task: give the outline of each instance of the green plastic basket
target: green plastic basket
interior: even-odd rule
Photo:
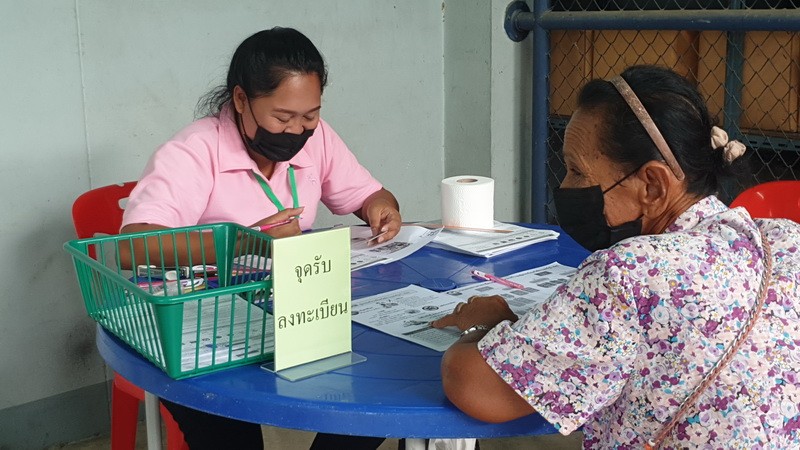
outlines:
[[[221,223],[75,240],[65,243],[64,249],[72,255],[80,288],[89,316],[175,379],[185,378],[222,369],[272,359],[274,346],[273,318],[266,307],[272,283],[269,273],[271,239],[269,235],[232,223]],[[189,245],[186,257],[180,257],[177,248]],[[125,254],[133,254],[128,263],[123,263]]]

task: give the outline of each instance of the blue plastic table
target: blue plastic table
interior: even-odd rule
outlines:
[[[150,432],[152,417],[158,418],[156,396],[210,413],[256,423],[286,428],[341,434],[406,438],[489,438],[555,433],[555,429],[537,414],[500,424],[490,424],[475,420],[462,413],[447,400],[442,390],[440,372],[441,353],[353,323],[353,351],[368,357],[366,362],[296,382],[284,380],[254,364],[178,381],[172,379],[114,336],[98,326],[97,343],[101,355],[116,372],[151,394],[148,398],[148,442],[154,442]],[[400,261],[353,272],[352,291],[354,299],[438,278],[450,279],[459,286],[475,282],[469,272],[474,268],[502,276],[556,261],[568,266],[576,266],[589,254],[563,232],[558,240],[536,244],[489,260],[427,247]]]

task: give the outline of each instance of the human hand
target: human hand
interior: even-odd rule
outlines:
[[[301,207],[285,209],[271,216],[264,218],[251,226],[256,227],[287,222],[287,223],[271,227],[263,232],[275,238],[294,236],[301,234],[301,231],[298,219],[304,208]]]
[[[365,205],[365,220],[369,225],[372,231],[373,236],[381,235],[375,239],[376,243],[386,242],[394,237],[399,233],[401,225],[401,215],[393,202],[383,198],[376,198]]]
[[[435,328],[444,328],[450,326],[455,326],[461,330],[465,330],[475,325],[484,325],[492,327],[505,320],[517,321],[518,317],[509,307],[506,301],[499,295],[485,297],[473,296],[468,299],[466,303],[462,302],[458,303],[453,312],[430,323]]]

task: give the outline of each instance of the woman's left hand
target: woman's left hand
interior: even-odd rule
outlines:
[[[509,307],[506,301],[499,295],[484,297],[475,296],[471,297],[466,302],[460,302],[455,308],[453,312],[431,323],[434,328],[444,328],[448,326],[455,326],[461,330],[465,330],[476,325],[484,325],[490,328],[505,320],[517,321],[518,317]]]
[[[375,240],[379,243],[385,242],[396,236],[400,230],[401,224],[401,217],[398,204],[394,196],[388,190],[382,189],[373,194],[365,201],[361,211],[363,220],[368,223],[372,231],[372,236],[380,236]]]
[[[481,421],[495,423],[505,422],[533,413],[533,409],[486,361],[481,353],[478,342],[487,332],[474,332],[460,337],[445,353],[442,359],[441,368],[443,390],[450,401],[467,414]],[[456,325],[461,331],[477,325],[493,327],[504,320],[517,320],[517,316],[510,309],[506,301],[500,296],[495,295],[487,297],[472,297],[466,302],[459,303],[452,313],[432,323],[437,328]]]

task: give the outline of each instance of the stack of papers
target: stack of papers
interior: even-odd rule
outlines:
[[[351,242],[351,272],[375,265],[386,264],[405,258],[431,242],[439,234],[440,229],[434,229],[418,226],[403,225],[397,235],[389,241],[378,243],[374,237],[369,226],[359,225],[350,226]],[[233,276],[251,273],[260,273],[267,274],[271,271],[272,259],[250,254],[233,259]],[[257,281],[262,278],[253,279],[247,278],[243,281]],[[175,295],[177,292],[168,294]]]
[[[429,229],[418,226],[410,226],[404,225],[396,236],[390,240],[379,244],[375,240],[371,240],[372,236],[371,229],[367,226],[351,226],[351,270],[353,271],[379,264],[385,264],[399,260],[415,252],[429,243],[440,233],[440,229]]]
[[[218,296],[184,302],[181,343],[181,371],[185,372],[210,366],[228,363],[250,357],[255,357],[265,353],[272,353],[274,348],[274,317],[257,306],[248,302],[237,295]],[[155,315],[153,304],[128,304],[105,312],[110,317],[115,318],[111,323],[124,323],[122,329],[117,328],[117,332],[127,336],[135,336],[136,343],[156,360],[163,363],[164,359],[161,339],[157,328],[145,327]]]
[[[249,357],[255,357],[261,354],[274,352],[274,321],[273,316],[265,312],[259,307],[248,302],[237,295],[223,296],[184,302],[181,350],[181,371],[188,371],[214,365],[224,364]]]
[[[435,292],[415,285],[352,301],[352,317],[353,321],[399,338],[439,351],[444,351],[459,339],[460,333],[456,328],[438,329],[431,327],[430,322],[452,312],[459,302],[466,302],[468,298],[474,295],[482,296],[501,295],[508,303],[511,310],[520,317],[527,313],[533,306],[545,302],[560,285],[566,283],[575,273],[577,269],[556,263],[547,265],[510,275],[502,278],[524,285],[523,289],[512,288],[495,282],[487,282],[472,284],[444,293]]]
[[[488,258],[510,252],[529,245],[558,238],[559,233],[551,230],[534,229],[522,227],[517,225],[496,222],[491,232],[483,232],[444,228],[430,245],[455,252]]]

